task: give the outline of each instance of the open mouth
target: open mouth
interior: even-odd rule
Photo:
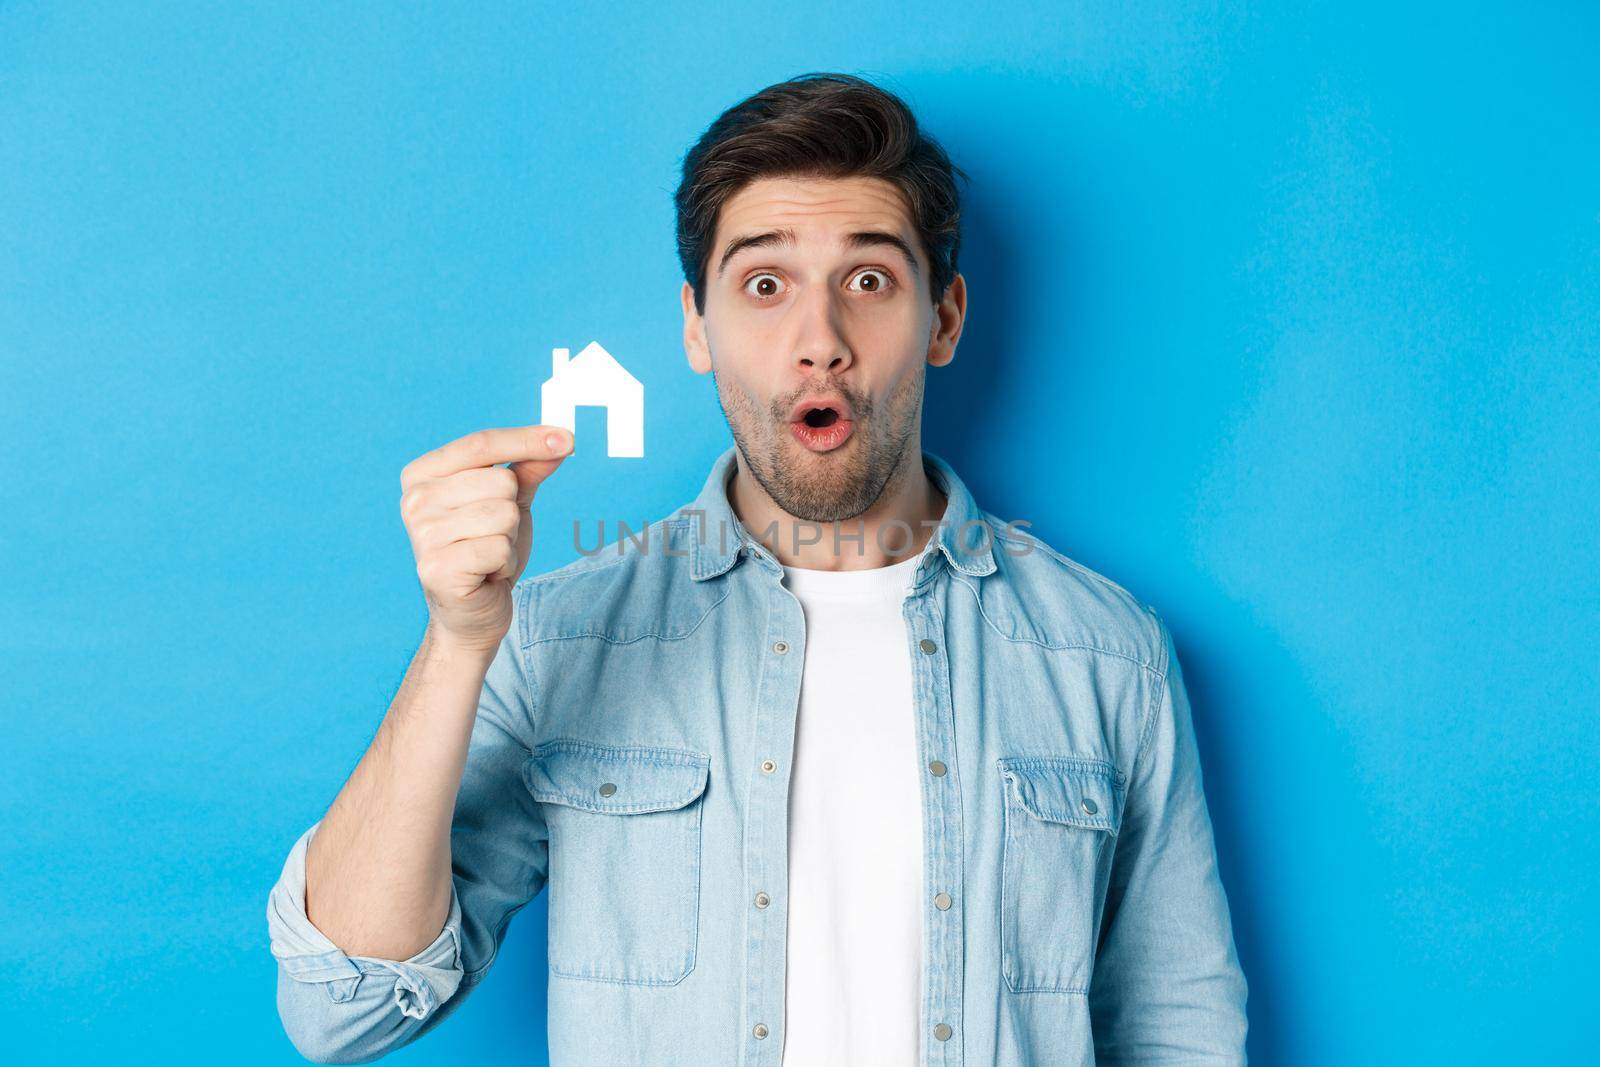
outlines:
[[[832,451],[850,437],[853,429],[853,420],[847,411],[835,406],[823,404],[805,407],[790,423],[792,433],[798,442],[811,451],[821,453]]]
[[[839,419],[839,413],[830,407],[814,408],[807,411],[802,419],[805,424],[814,428],[823,428],[831,425]]]

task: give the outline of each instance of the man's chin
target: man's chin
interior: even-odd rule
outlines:
[[[836,470],[791,470],[779,474],[783,500],[778,502],[785,511],[805,521],[822,523],[841,521],[856,517],[866,510],[867,505],[860,503],[864,494],[860,472]],[[811,465],[828,457],[814,456],[810,460]]]

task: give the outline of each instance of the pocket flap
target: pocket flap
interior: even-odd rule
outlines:
[[[682,808],[703,793],[708,778],[709,756],[683,749],[651,746],[617,746],[563,739],[539,744],[524,765],[524,780],[536,801],[556,803],[598,813],[631,814]]]
[[[1073,757],[1017,757],[998,760],[1000,770],[1017,800],[1026,811],[1040,819],[1090,829],[1100,829],[1116,834],[1120,827],[1124,790],[1122,776],[1110,762]]]

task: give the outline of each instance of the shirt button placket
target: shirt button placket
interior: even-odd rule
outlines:
[[[756,891],[751,899],[756,908],[763,911],[771,905],[771,897],[764,891]],[[772,654],[784,657],[790,650],[791,646],[786,640],[773,640],[769,647]],[[754,1039],[761,1041],[767,1038],[770,1032],[768,1025],[763,1022],[757,1022],[752,1027],[750,1032]],[[763,758],[759,765],[763,775],[770,777],[776,772],[777,764],[773,758]]]
[[[933,898],[933,903],[940,913],[948,913],[953,906],[953,897],[949,892],[939,891]],[[925,637],[917,641],[917,648],[924,656],[933,657],[940,651],[939,644],[933,639]],[[940,1022],[932,1027],[932,1036],[940,1042],[947,1042],[953,1034],[953,1028],[946,1022]],[[948,766],[940,759],[931,759],[927,765],[928,772],[937,779],[943,779],[948,773]],[[937,807],[944,807],[950,799],[941,791],[931,802]],[[948,988],[936,993],[936,1001],[943,1001],[952,993]],[[959,935],[947,925],[940,937],[947,938]],[[935,873],[939,878],[948,877],[951,872],[940,870]],[[955,843],[947,843],[938,851],[947,851]],[[932,733],[936,736],[943,736],[936,724]],[[931,706],[936,715],[938,711],[936,699]]]

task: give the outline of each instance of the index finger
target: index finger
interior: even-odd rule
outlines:
[[[465,470],[521,461],[559,459],[571,451],[572,435],[563,426],[540,425],[480,429],[423,454],[403,468],[401,479],[403,488],[420,479],[445,477]]]

